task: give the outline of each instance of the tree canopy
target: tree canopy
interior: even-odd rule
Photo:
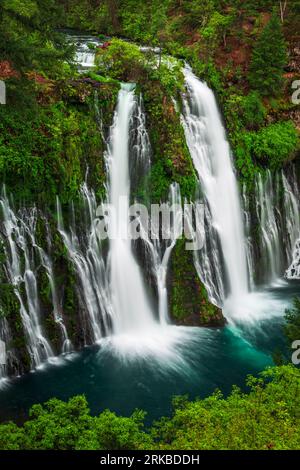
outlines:
[[[247,380],[248,394],[234,386],[231,393],[226,399],[219,390],[207,398],[190,401],[185,397],[174,398],[172,416],[162,418],[146,429],[143,423],[146,414],[138,409],[129,417],[118,416],[109,410],[105,410],[98,416],[91,416],[85,396],[76,396],[65,402],[53,398],[43,405],[34,405],[30,412],[30,417],[21,427],[11,422],[0,426],[0,449],[16,450],[20,449],[77,450],[167,449],[198,450],[214,449],[249,450],[261,449],[265,450],[298,449],[300,445],[299,427],[300,423],[299,402],[300,370],[293,366],[288,365],[266,369],[258,378],[249,376]]]

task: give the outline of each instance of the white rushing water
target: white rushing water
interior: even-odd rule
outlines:
[[[268,284],[283,278],[287,263],[291,262],[292,248],[299,237],[299,202],[295,174],[287,178],[283,173],[273,174],[267,171],[265,176],[258,174],[255,185],[255,218],[251,217],[248,194],[244,191],[243,196],[243,211],[237,181],[232,163],[230,149],[213,92],[193,74],[189,67],[185,67],[184,74],[188,93],[184,101],[184,111],[182,117],[187,143],[198,175],[205,202],[204,235],[204,248],[195,254],[195,265],[201,280],[205,283],[210,300],[221,306],[228,320],[237,324],[245,322],[254,322],[275,315],[283,315],[282,302],[271,293],[262,291],[257,287],[254,274],[258,271],[261,278]],[[294,262],[285,277],[297,277],[300,254],[299,249],[300,243],[297,243],[294,253]],[[256,233],[255,241],[251,236]]]
[[[129,139],[130,123],[136,102],[134,91],[131,85],[122,85],[119,95],[108,151],[109,175],[109,201],[115,209],[111,222],[111,230],[109,260],[110,276],[110,285],[114,315],[113,322],[114,333],[122,333],[127,331],[147,329],[155,321],[146,293],[141,271],[133,254],[129,232],[130,179],[129,174]]]
[[[100,46],[102,43],[100,40],[93,36],[79,35],[68,35],[69,42],[76,46],[75,57],[75,62],[78,66],[80,70],[86,70],[90,69],[94,67],[95,59],[96,48]]]
[[[85,183],[81,189],[81,195],[83,210],[83,217],[84,225],[79,225],[80,229],[84,231],[80,236],[77,232],[77,225],[73,207],[72,214],[72,222],[69,231],[65,229],[59,200],[57,200],[58,229],[62,237],[70,259],[75,267],[79,283],[79,292],[82,297],[82,315],[86,317],[89,328],[88,332],[83,329],[86,344],[99,341],[103,335],[110,333],[112,315],[107,278],[106,268],[100,242],[98,237],[96,223],[96,214],[97,206],[95,194],[87,188]]]
[[[161,224],[156,221],[152,220],[151,230],[152,238],[146,230],[142,231],[143,240],[148,254],[149,252],[149,259],[153,275],[156,281],[158,300],[158,311],[160,324],[164,326],[170,324],[168,298],[167,279],[169,264],[172,252],[178,239],[182,233],[182,203],[180,189],[178,183],[173,183],[170,188],[168,199],[169,206],[172,210],[173,216],[170,220],[170,224],[167,231],[164,232],[164,239],[160,236],[161,228]],[[149,227],[151,222],[149,219]]]
[[[175,208],[175,216],[170,227],[170,234],[168,240],[151,239],[148,229],[143,234],[144,248],[157,289],[157,302],[149,296],[145,284],[144,275],[138,263],[132,241],[129,237],[129,206],[131,201],[132,185],[138,185],[140,179],[149,171],[151,150],[141,98],[135,95],[133,86],[124,84],[119,93],[117,106],[109,133],[106,155],[107,181],[107,202],[115,210],[106,214],[110,236],[108,242],[104,243],[100,240],[97,228],[97,204],[94,192],[88,189],[87,184],[83,185],[81,191],[81,210],[80,221],[76,217],[74,208],[71,208],[71,221],[66,229],[63,219],[61,207],[58,199],[57,208],[58,229],[64,242],[69,257],[75,268],[79,282],[78,289],[82,306],[82,314],[85,318],[84,324],[88,324],[88,332],[84,332],[87,343],[103,341],[106,336],[105,344],[111,345],[116,351],[131,354],[155,353],[158,357],[160,350],[162,355],[171,354],[169,346],[180,340],[180,329],[169,327],[167,279],[167,272],[171,254],[179,234],[181,211],[176,212],[176,208],[181,207],[180,187],[175,183],[170,186],[169,205]],[[157,233],[160,233],[161,227],[156,227]]]
[[[68,353],[73,349],[62,315],[62,308],[58,297],[51,257],[36,241],[36,227],[38,216],[36,208],[15,212],[10,203],[4,188],[0,204],[2,212],[2,221],[4,230],[2,236],[3,247],[6,259],[5,265],[8,281],[13,286],[13,291],[19,303],[19,312],[26,340],[32,368],[38,367],[45,361],[55,356],[55,352],[46,336],[41,320],[42,316],[40,297],[38,286],[38,276],[42,269],[46,273],[49,284],[52,302],[52,311],[53,319],[60,331],[61,335],[61,353]],[[14,353],[10,348],[12,334],[8,322],[3,319],[0,337],[7,344],[8,359],[13,359],[13,368],[16,369],[18,360],[13,357]]]
[[[257,217],[260,222],[261,248],[264,255],[261,261],[265,264],[264,269],[268,281],[274,282],[279,276],[281,264],[282,266],[281,256],[279,230],[277,221],[280,216],[280,213],[277,208],[278,206],[277,202],[278,184],[273,187],[273,181],[271,173],[268,171],[264,181],[261,174],[258,175],[256,181],[256,209]]]
[[[167,286],[167,271],[171,253],[175,245],[178,234],[179,217],[176,211],[170,229],[170,238],[166,241],[162,241],[159,236],[156,240],[151,239],[148,232],[143,233],[144,245],[148,254],[158,293],[158,304],[157,308],[150,303],[141,269],[134,254],[132,242],[127,236],[129,229],[128,207],[130,203],[131,187],[130,167],[134,170],[132,163],[150,165],[149,157],[150,148],[140,101],[135,95],[132,86],[124,84],[119,92],[118,103],[110,133],[107,156],[109,202],[115,209],[111,224],[108,259],[109,288],[113,313],[112,322],[113,335],[103,340],[101,353],[114,354],[126,362],[132,358],[156,363],[161,374],[164,369],[188,370],[188,365],[180,353],[180,348],[188,342],[193,343],[198,335],[198,330],[169,325]],[[181,206],[180,188],[176,183],[170,186],[169,203]]]
[[[231,159],[230,149],[214,95],[207,85],[199,80],[188,67],[185,67],[184,72],[189,97],[184,101],[183,123],[187,142],[201,185],[207,205],[206,215],[209,223],[217,233],[221,248],[213,263],[217,262],[218,268],[214,268],[215,274],[210,282],[215,283],[217,281],[223,285],[219,290],[224,295],[224,281],[220,282],[221,263],[223,258],[225,269],[225,282],[227,286],[227,296],[235,302],[248,293],[248,279],[242,215],[238,186]],[[217,246],[215,250],[209,249],[209,253],[217,252]]]
[[[37,367],[45,360],[55,355],[52,348],[44,333],[41,323],[40,316],[41,317],[39,296],[37,283],[35,257],[33,252],[37,251],[40,255],[41,250],[37,245],[35,239],[36,213],[35,209],[17,216],[11,208],[5,193],[0,200],[2,211],[6,242],[4,245],[4,250],[6,257],[6,265],[8,278],[14,289],[14,292],[20,304],[20,315],[24,331],[27,341],[27,346],[31,361],[31,367]],[[43,258],[41,262],[43,267]]]
[[[284,202],[286,221],[286,226],[287,240],[286,247],[287,253],[287,258],[290,265],[285,274],[287,279],[300,280],[300,196],[296,179],[296,175],[294,170],[292,177],[293,176],[291,184],[287,179],[283,173],[282,174],[284,193]]]
[[[300,233],[300,205],[296,173],[292,167],[286,174],[282,171],[273,174],[268,170],[263,174],[257,174],[255,181],[253,199],[255,208],[254,219],[249,206],[249,197],[245,187],[243,193],[247,249],[247,257],[249,274],[252,275],[251,285],[253,290],[256,283],[268,285],[281,283],[284,275],[288,279],[297,279],[297,255],[297,243]],[[254,280],[255,273],[259,279]],[[257,259],[261,260],[258,265]]]

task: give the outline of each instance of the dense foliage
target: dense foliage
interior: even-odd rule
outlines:
[[[65,37],[55,31],[61,15],[61,9],[58,2],[54,0],[32,0],[25,2],[21,0],[2,0],[0,7],[0,56],[1,60],[9,60],[18,72],[25,72],[34,69],[42,69],[53,74],[59,71],[62,61],[71,58],[71,50],[66,43]]]
[[[83,27],[95,31],[111,35],[117,34],[147,45],[160,46],[166,52],[189,61],[196,73],[206,79],[217,93],[224,112],[227,127],[241,176],[247,183],[251,183],[256,172],[265,168],[275,169],[283,165],[299,151],[299,134],[295,132],[299,122],[295,108],[290,99],[292,77],[297,78],[297,66],[293,65],[293,44],[297,35],[297,18],[299,19],[300,1],[276,2],[267,0],[253,1],[232,0],[225,2],[221,0],[184,1],[168,0],[161,2],[154,0],[147,2],[127,0],[103,1],[97,2],[72,0],[67,2],[64,23],[71,27]],[[272,140],[275,135],[276,143],[288,136],[288,145],[283,149],[276,147],[276,157]],[[139,76],[139,64],[130,61],[133,67],[127,65],[132,77]],[[282,125],[265,130],[265,125],[278,123]],[[263,150],[257,152],[257,147],[263,139]],[[250,137],[246,135],[249,130],[253,131]],[[272,99],[273,95],[279,98],[276,102]],[[261,130],[257,137],[253,134]],[[285,125],[290,118],[290,123]]]
[[[283,35],[279,18],[277,14],[273,14],[270,20],[265,27],[259,37],[254,47],[250,68],[249,80],[252,88],[257,90],[263,95],[270,96],[279,94],[282,88],[284,68],[287,64],[287,57],[285,41]]]
[[[226,399],[219,391],[206,398],[190,401],[185,397],[177,397],[174,401],[174,408],[172,416],[163,418],[153,424],[151,428],[145,429],[143,423],[145,415],[142,411],[135,411],[131,417],[121,417],[107,410],[95,417],[91,416],[86,399],[82,396],[73,397],[66,403],[56,399],[49,400],[46,404],[33,406],[30,412],[30,418],[21,427],[11,422],[0,426],[0,449],[56,449],[63,450],[74,449],[78,450],[167,449],[201,450],[210,449],[264,449],[298,449],[300,445],[299,427],[300,423],[299,403],[300,371],[292,366],[282,366],[265,370],[259,378],[249,377],[247,381],[248,394],[235,387]]]
[[[293,307],[286,310],[285,315],[285,322],[284,329],[285,337],[289,343],[289,347],[294,341],[300,340],[300,298],[296,297],[294,300]]]
[[[82,181],[84,156],[70,154],[79,152],[79,140],[85,147],[93,134],[94,123],[83,123],[83,128],[92,127],[87,133],[82,129],[80,114],[86,114],[86,107],[74,109],[70,93],[61,93],[76,78],[76,71],[65,62],[71,59],[72,48],[66,44],[64,36],[55,30],[58,25],[90,30],[98,34],[120,35],[144,44],[163,48],[159,59],[150,53],[142,53],[136,45],[116,38],[110,41],[108,47],[98,50],[97,70],[88,74],[93,80],[113,85],[115,80],[135,81],[139,84],[144,95],[154,153],[154,164],[149,183],[150,191],[156,201],[166,196],[171,179],[180,182],[184,196],[193,197],[195,181],[179,120],[173,108],[173,97],[179,102],[184,88],[180,62],[174,60],[171,67],[166,53],[188,60],[199,75],[204,77],[216,91],[223,110],[238,169],[242,178],[251,183],[257,170],[266,168],[277,169],[296,156],[299,149],[299,134],[296,129],[297,113],[287,94],[287,81],[284,76],[288,62],[287,49],[291,47],[295,33],[295,18],[299,12],[299,1],[288,2],[284,14],[280,15],[279,1],[274,10],[274,2],[265,0],[259,2],[232,0],[225,2],[219,0],[151,1],[147,2],[127,0],[78,1],[32,0],[26,3],[17,0],[2,2],[0,8],[0,78],[7,82],[9,107],[1,108],[0,149],[0,170],[3,180],[10,186],[26,180],[28,184],[17,197],[26,197],[43,193],[43,181],[47,182],[49,199],[63,190],[65,200],[72,198]],[[155,127],[157,122],[164,122],[164,136]],[[65,142],[69,133],[73,136],[67,151]],[[82,96],[92,92],[81,90]],[[87,100],[79,98],[79,103]]]

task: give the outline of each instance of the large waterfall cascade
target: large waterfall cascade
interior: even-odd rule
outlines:
[[[130,349],[144,355],[145,351],[170,354],[169,346],[174,344],[179,335],[178,328],[173,329],[169,324],[168,310],[167,273],[170,257],[178,236],[179,214],[174,217],[169,240],[151,239],[148,231],[142,232],[143,245],[145,249],[145,255],[149,262],[157,290],[157,301],[151,299],[146,288],[144,275],[134,252],[133,242],[129,237],[129,221],[128,212],[131,199],[131,184],[139,167],[141,171],[149,170],[151,150],[141,98],[135,95],[134,85],[123,84],[119,93],[117,106],[107,142],[107,150],[105,156],[107,172],[107,202],[115,210],[108,213],[109,231],[110,237],[106,256],[97,229],[97,205],[94,192],[84,184],[81,190],[84,226],[76,223],[76,216],[73,209],[73,221],[68,229],[64,225],[59,199],[57,203],[58,229],[62,237],[70,259],[74,265],[79,281],[79,288],[92,342],[105,341],[105,344],[116,346],[119,351]],[[171,206],[181,207],[180,187],[175,183],[170,186],[169,202]],[[90,343],[86,334],[86,344]],[[85,232],[80,234],[78,230]]]
[[[119,92],[118,101],[107,143],[106,159],[107,177],[107,201],[116,209],[109,215],[111,237],[105,251],[97,230],[97,202],[94,192],[84,183],[81,189],[82,220],[77,225],[75,209],[71,207],[71,222],[64,221],[59,198],[57,202],[58,229],[77,276],[76,289],[80,296],[83,336],[86,344],[102,341],[102,345],[116,346],[119,352],[155,355],[160,358],[177,356],[179,363],[178,349],[185,339],[192,342],[192,329],[169,326],[167,279],[170,257],[177,240],[181,214],[175,214],[170,240],[151,239],[148,232],[143,233],[143,246],[157,286],[157,298],[154,302],[147,289],[144,274],[138,261],[132,241],[128,238],[129,228],[128,211],[138,168],[149,169],[151,164],[151,150],[141,98],[137,96],[133,85],[123,84]],[[213,92],[193,74],[187,65],[183,70],[188,91],[183,98],[182,123],[190,152],[204,196],[204,247],[194,253],[195,266],[212,302],[225,308],[225,314],[239,320],[246,319],[262,309],[266,317],[270,311],[269,297],[257,291],[254,273],[256,262],[257,240],[253,241],[253,221],[246,189],[241,198],[225,131]],[[64,320],[56,283],[51,255],[51,241],[48,251],[37,244],[35,231],[38,210],[14,211],[5,192],[0,200],[3,230],[0,235],[6,257],[5,270],[19,303],[19,312],[33,369],[55,356],[53,348],[42,325],[41,303],[38,288],[38,273],[41,267],[48,277],[53,308],[52,315],[61,335],[61,353],[68,353],[73,349]],[[265,176],[257,175],[255,187],[255,217],[259,227],[259,252],[262,258],[264,281],[270,283],[283,276],[286,269],[286,278],[300,279],[300,227],[298,187],[295,174],[289,175],[280,172],[275,176],[268,172]],[[76,58],[82,67],[92,67],[95,54],[83,42]],[[11,343],[12,332],[8,320],[0,317],[0,340]],[[170,185],[169,204],[178,206],[182,204],[179,185],[174,183]],[[5,368],[0,364],[0,378],[5,375]],[[10,350],[8,354],[12,362],[14,351]]]
[[[184,108],[182,120],[187,142],[204,195],[205,209],[205,240],[203,249],[195,253],[195,263],[199,276],[206,286],[211,301],[223,306],[226,315],[231,321],[240,322],[262,316],[266,317],[273,311],[279,312],[277,305],[270,301],[270,297],[257,289],[254,277],[257,263],[254,246],[258,242],[265,284],[282,279],[286,269],[291,260],[293,247],[300,234],[299,215],[300,207],[295,173],[287,178],[283,172],[273,175],[268,171],[264,177],[259,173],[256,178],[255,190],[256,212],[256,223],[260,240],[254,241],[251,235],[253,223],[251,219],[248,196],[244,191],[242,199],[233,166],[229,146],[213,92],[193,74],[190,68],[186,65],[184,72],[188,95],[184,99]],[[295,249],[293,263],[286,273],[287,278],[297,277],[299,262],[299,241]]]
[[[241,206],[238,187],[232,164],[229,145],[225,135],[215,98],[212,91],[192,73],[190,69],[186,66],[184,73],[189,95],[184,103],[185,107],[183,117],[183,121],[187,142],[205,197],[211,216],[211,224],[218,234],[225,267],[225,278],[228,285],[228,295],[236,301],[248,292],[248,279]],[[219,256],[218,265],[221,261],[221,256]]]
[[[130,200],[129,155],[129,135],[132,113],[136,102],[134,92],[129,85],[123,85],[119,93],[118,103],[112,128],[108,153],[109,169],[109,201],[115,209],[114,215],[111,219],[111,233],[109,257],[110,281],[110,289],[112,298],[113,316],[113,328],[116,333],[128,332],[136,329],[143,330],[153,324],[154,318],[146,293],[140,269],[132,251],[131,241],[129,237],[129,220],[128,215]]]

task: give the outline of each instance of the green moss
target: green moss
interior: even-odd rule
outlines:
[[[105,176],[103,154],[105,147],[100,130],[99,116],[95,106],[97,101],[100,114],[103,118],[104,129],[110,124],[117,94],[117,87],[113,84],[105,84],[97,90],[97,95],[91,85],[75,81],[73,85],[61,84],[58,92],[61,98],[51,103],[30,108],[22,108],[13,106],[0,108],[0,178],[7,186],[8,191],[13,191],[16,202],[28,203],[37,202],[48,207],[55,207],[55,198],[58,193],[63,203],[76,198],[80,186],[85,179],[87,167],[89,168],[89,182],[99,194],[103,196]]]
[[[171,256],[170,293],[170,306],[171,314],[175,321],[181,324],[209,326],[223,326],[225,322],[221,310],[209,301],[205,287],[200,281],[194,266],[193,256],[193,252],[185,249],[186,239],[179,239],[176,244]]]
[[[166,92],[160,82],[159,81],[147,83],[143,85],[143,92],[144,102],[147,120],[147,127],[150,137],[153,153],[153,162],[149,177],[148,185],[151,201],[156,202],[166,199],[169,189],[171,183],[175,181],[180,185],[182,196],[190,200],[194,199],[195,192],[198,184],[190,155],[186,143],[183,129],[180,120],[180,115],[175,109],[172,99]]]

